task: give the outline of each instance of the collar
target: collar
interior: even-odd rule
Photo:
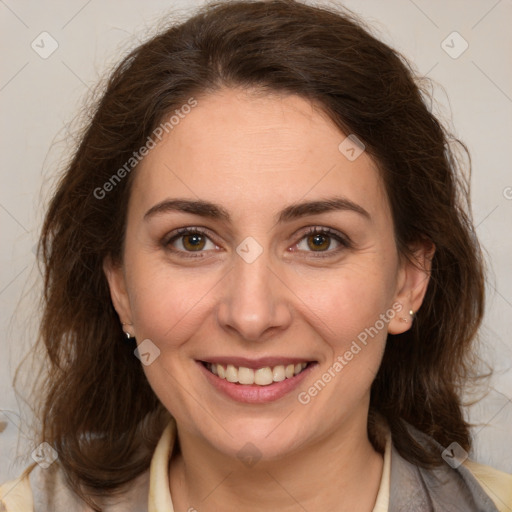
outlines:
[[[382,476],[375,504],[372,512],[405,512],[418,511],[443,512],[450,510],[457,512],[499,512],[512,509],[512,476],[489,467],[467,460],[455,469],[445,463],[433,469],[426,469],[410,463],[399,454],[393,445],[389,428],[386,428],[386,438]],[[174,512],[169,486],[169,464],[176,438],[176,423],[172,419],[165,429],[157,445],[150,465],[148,512]],[[443,447],[433,439],[410,425],[406,424],[407,429],[415,441],[424,446],[433,443],[441,455]]]
[[[174,446],[176,438],[176,425],[174,420],[171,421],[164,430],[155,450],[151,463],[150,474],[148,512],[158,512],[164,510],[170,512],[174,512],[169,486],[169,462]],[[392,452],[391,437],[388,432],[385,448],[383,470],[379,489],[375,505],[372,512],[388,512],[391,468],[391,454]]]

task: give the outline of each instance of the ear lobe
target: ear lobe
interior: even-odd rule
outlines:
[[[402,264],[399,272],[400,276],[398,280],[398,290],[394,301],[401,304],[402,308],[392,320],[388,323],[388,333],[393,334],[400,334],[408,330],[412,326],[413,318],[410,312],[417,313],[421,306],[429,284],[433,257],[435,252],[435,245],[430,241],[426,240],[415,247],[410,258],[402,257]]]
[[[122,265],[114,263],[111,257],[107,256],[103,262],[103,269],[109,286],[111,299],[115,309],[119,317],[121,323],[131,323],[132,314],[128,295],[126,287],[126,283]]]

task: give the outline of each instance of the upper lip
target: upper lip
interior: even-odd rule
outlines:
[[[251,359],[243,357],[236,357],[228,356],[224,357],[220,356],[215,357],[211,356],[200,360],[201,362],[225,365],[230,364],[236,367],[244,367],[252,369],[257,369],[267,367],[273,367],[281,365],[286,366],[290,364],[296,364],[306,362],[312,362],[312,360],[308,358],[286,357],[264,357],[255,359]]]

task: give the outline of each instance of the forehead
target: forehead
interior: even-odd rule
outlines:
[[[264,94],[233,89],[225,89],[197,98],[197,105],[179,121],[147,155],[137,168],[132,195],[136,206],[149,208],[155,203],[170,197],[183,197],[213,199],[233,211],[257,209],[260,214],[264,211],[276,211],[284,203],[289,204],[304,199],[314,199],[339,194],[359,203],[372,214],[388,214],[387,201],[379,171],[371,158],[364,151],[356,158],[347,158],[346,147],[352,143],[319,108],[297,95]],[[354,151],[347,156],[354,157]]]

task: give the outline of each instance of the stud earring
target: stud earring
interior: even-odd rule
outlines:
[[[405,323],[407,323],[409,322],[409,318],[403,317],[401,317],[400,320],[401,321]],[[414,312],[411,308],[411,310],[409,310],[409,314],[411,318],[411,321],[414,317]]]
[[[407,318],[403,316],[403,317],[400,318],[400,322],[404,322],[405,323],[409,322],[409,318]],[[414,312],[411,308],[409,311],[409,314],[411,318],[411,321],[414,317]]]
[[[124,330],[123,331],[128,341],[129,340],[134,339],[134,335],[133,337],[128,331]],[[131,323],[122,323],[122,326],[128,325],[129,326],[133,326],[133,324]]]

